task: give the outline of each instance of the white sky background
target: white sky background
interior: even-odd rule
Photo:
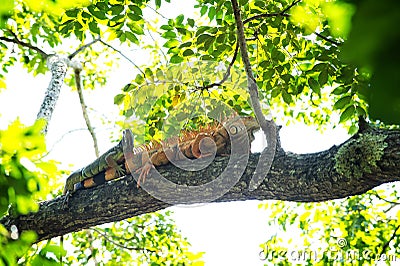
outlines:
[[[239,202],[211,204],[192,206],[173,207],[175,220],[183,235],[188,237],[194,251],[205,251],[206,266],[229,265],[261,265],[265,263],[259,259],[260,250],[259,245],[267,240],[270,235],[276,229],[267,227],[267,212],[258,209],[258,201]],[[95,157],[92,141],[88,132],[83,130],[74,131],[68,134],[72,130],[86,128],[82,115],[77,93],[64,85],[49,127],[47,138],[48,150],[53,147],[50,157],[61,162],[63,167],[71,166],[71,170],[77,169],[90,163]],[[6,78],[7,89],[0,92],[0,127],[4,129],[7,125],[17,117],[27,124],[33,123],[38,112],[51,75],[33,77],[20,67],[14,67]],[[93,111],[89,114],[98,137],[101,153],[111,147],[110,138],[110,132],[117,130],[101,124],[99,118],[105,117],[112,122],[117,117],[118,109],[113,103],[113,98],[123,86],[130,82],[135,77],[133,66],[126,63],[121,59],[121,68],[114,70],[109,79],[106,87],[91,91],[84,91],[86,103]],[[335,144],[339,144],[348,138],[345,130],[339,127],[321,134],[314,129],[300,124],[283,127],[280,133],[283,148],[288,151],[303,153],[324,150]],[[171,12],[162,12],[172,18],[179,14],[189,14],[194,13],[189,1],[187,5],[175,5]],[[260,150],[263,144],[259,141],[256,145]]]

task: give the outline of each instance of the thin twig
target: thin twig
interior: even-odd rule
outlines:
[[[156,42],[156,41],[151,32],[147,27],[147,32],[153,41],[155,44]],[[160,50],[164,58],[165,62],[169,61],[167,59],[167,57],[164,51],[162,50],[164,49],[159,49],[159,52]]]
[[[87,107],[84,100],[82,87],[81,76],[81,69],[75,68],[74,70],[75,76],[75,80],[81,106],[84,119],[88,130],[92,138],[96,157],[99,157],[100,153],[99,152],[98,143],[96,135],[90,121],[87,110]]]
[[[379,199],[391,204],[396,205],[400,205],[400,202],[396,202],[388,200],[382,197],[376,192],[374,192],[373,195],[377,197]]]
[[[0,37],[0,40],[17,44],[23,47],[25,47],[34,50],[39,53],[42,57],[43,59],[47,59],[49,55],[39,48],[29,43],[19,40],[17,36],[14,32],[10,31],[9,31],[14,37],[13,39],[5,37]]]
[[[243,20],[243,24],[246,24],[253,20],[254,20],[271,17],[280,17],[278,16],[285,17],[290,17],[290,15],[286,13],[288,11],[294,6],[300,2],[302,0],[297,0],[295,1],[287,7],[281,11],[276,13],[269,13],[259,14]],[[315,35],[326,41],[331,43],[337,46],[339,46],[342,44],[341,43],[334,40],[327,38],[329,37],[324,36],[319,33],[315,32]]]
[[[289,14],[285,14],[280,12],[278,13],[265,13],[256,15],[251,17],[244,20],[243,19],[243,24],[246,24],[253,20],[255,20],[270,17],[276,17],[278,16],[289,17]]]
[[[324,40],[333,44],[337,46],[339,46],[342,44],[338,42],[328,38],[329,37],[324,36],[319,33],[315,32],[314,34]]]
[[[118,53],[132,64],[141,72],[144,77],[145,75],[145,74],[141,69],[140,67],[136,65],[133,61],[119,50],[115,48],[109,44],[100,39],[99,41],[104,45],[112,49]]]
[[[154,8],[149,5],[145,6],[149,8],[152,10],[157,14],[161,16],[163,18],[167,20],[169,19]]]
[[[89,229],[94,231],[101,235],[103,237],[108,241],[121,248],[129,250],[141,251],[156,252],[156,250],[151,249],[147,248],[133,247],[126,246],[122,244],[117,242],[110,238],[103,232],[99,230],[96,228],[89,228]]]
[[[382,256],[386,251],[386,250],[388,247],[390,243],[396,236],[396,234],[400,227],[400,225],[398,225],[394,231],[390,239],[383,245],[382,250],[379,257],[383,257]]]
[[[279,16],[284,17],[289,17],[290,15],[286,13],[288,11],[294,6],[302,0],[296,0],[290,5],[281,11],[277,13],[269,13],[259,14],[249,18],[243,20],[243,24],[247,24],[249,22],[253,20],[262,19],[260,18],[275,17]]]
[[[231,69],[235,62],[238,54],[239,46],[237,41],[236,43],[233,57],[232,58],[224,75],[224,76],[221,81],[213,83],[203,87],[197,88],[200,89],[207,89],[211,88],[215,86],[220,86],[229,78]]]
[[[290,5],[281,11],[280,14],[282,15],[289,10],[294,6],[302,0],[297,0],[295,1]]]
[[[96,39],[95,39],[92,41],[80,47],[74,52],[68,56],[68,60],[69,58],[70,60],[74,57],[79,53],[90,46],[99,41],[100,41],[100,37]]]
[[[94,238],[92,232],[89,232],[91,231],[87,229],[85,230],[87,234],[87,240],[89,244],[89,249],[91,253],[91,256],[93,260],[94,265],[97,266],[99,265],[98,261],[96,259],[95,253],[95,249],[94,249],[92,244],[94,240]]]

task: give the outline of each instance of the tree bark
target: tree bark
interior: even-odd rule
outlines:
[[[328,150],[317,153],[307,154],[299,154],[287,153],[281,150],[277,151],[273,164],[266,177],[258,188],[254,190],[249,190],[249,184],[260,154],[251,154],[244,172],[239,181],[226,193],[213,202],[220,202],[254,200],[266,200],[270,199],[303,202],[314,202],[332,200],[362,194],[381,184],[400,180],[400,130],[374,129],[367,127],[339,146],[334,146]],[[141,188],[136,189],[136,181],[130,176],[122,178],[91,189],[77,191],[70,199],[66,208],[61,205],[65,196],[60,196],[52,200],[41,202],[38,213],[15,217],[7,216],[2,218],[0,222],[8,228],[12,225],[16,225],[20,232],[24,230],[33,230],[37,232],[39,241],[104,223],[122,220],[131,217],[160,210],[173,205],[154,198]],[[217,157],[207,168],[196,172],[189,172],[177,168],[171,164],[157,168],[158,172],[177,184],[192,186],[208,183],[222,172],[231,157]],[[146,181],[146,185],[158,185],[151,174]],[[179,193],[179,191],[171,191],[159,186],[159,193]]]
[[[43,134],[47,134],[47,128],[50,121],[58,99],[59,97],[60,91],[63,84],[67,69],[68,65],[67,60],[60,57],[56,55],[48,56],[48,65],[51,71],[51,80],[45,94],[45,96],[39,111],[37,115],[37,119],[44,119],[46,122],[45,128],[43,130]]]

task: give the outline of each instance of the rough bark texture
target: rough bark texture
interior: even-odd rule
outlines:
[[[50,121],[59,96],[60,92],[66,73],[68,65],[66,59],[60,58],[59,56],[53,55],[48,58],[48,65],[51,71],[51,80],[45,94],[45,96],[39,111],[37,115],[37,119],[43,119],[47,122],[44,131],[43,129],[44,134],[47,133],[47,126]]]
[[[343,144],[322,152],[310,154],[300,154],[286,153],[282,151],[277,152],[271,169],[262,183],[257,189],[250,191],[248,187],[258,160],[259,154],[250,155],[249,161],[243,176],[229,191],[219,198],[215,202],[276,199],[289,201],[310,202],[323,201],[342,198],[363,193],[381,184],[400,180],[400,130],[386,130],[366,128]],[[41,202],[39,212],[30,215],[15,217],[4,217],[0,222],[8,228],[14,224],[21,230],[35,230],[39,237],[38,241],[61,235],[108,222],[116,221],[166,208],[172,204],[163,202],[149,195],[145,190],[136,188],[136,180],[129,176],[91,189],[78,191],[70,198],[67,208],[63,209],[62,204],[64,197],[61,196],[49,201]],[[210,166],[203,170],[196,172],[189,172],[179,169],[172,165],[159,167],[158,171],[176,184],[185,184],[189,186],[204,184],[212,180],[222,172],[231,157],[217,157]],[[145,183],[151,185],[157,185],[150,175]],[[165,190],[162,186],[158,188],[160,193],[175,193],[175,191]]]

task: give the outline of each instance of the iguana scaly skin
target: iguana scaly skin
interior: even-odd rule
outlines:
[[[133,152],[120,157],[117,157],[125,159],[119,169],[125,168],[140,174],[137,183],[138,187],[144,182],[151,169],[157,166],[168,164],[172,160],[181,160],[185,158],[193,159],[211,155],[215,152],[218,155],[226,155],[230,154],[231,146],[230,136],[235,139],[236,143],[243,146],[248,139],[248,146],[254,139],[254,132],[260,129],[255,117],[237,117],[227,121],[226,123],[212,126],[205,128],[199,131],[184,132],[183,137],[179,138],[180,142],[175,144],[162,144],[143,145],[137,148],[132,149]],[[94,179],[103,180],[103,182],[117,178],[122,177],[123,172],[119,171],[115,171],[116,167],[109,167],[105,166],[103,171],[96,171],[97,175],[79,180],[79,178],[73,180],[81,182],[78,188],[90,188],[100,183]],[[244,150],[249,150],[249,147],[244,147]],[[115,161],[120,162],[120,160]]]
[[[99,157],[93,162],[87,166],[78,170],[74,172],[67,178],[66,183],[63,194],[72,193],[75,189],[75,185],[85,180],[90,179],[93,183],[98,184],[102,183],[102,180],[99,179],[100,183],[92,178],[102,172],[108,171],[114,175],[122,175],[124,171],[120,164],[124,162],[124,150],[129,152],[129,151],[133,151],[133,136],[132,131],[128,129],[124,130],[122,140],[115,146],[110,149]]]

